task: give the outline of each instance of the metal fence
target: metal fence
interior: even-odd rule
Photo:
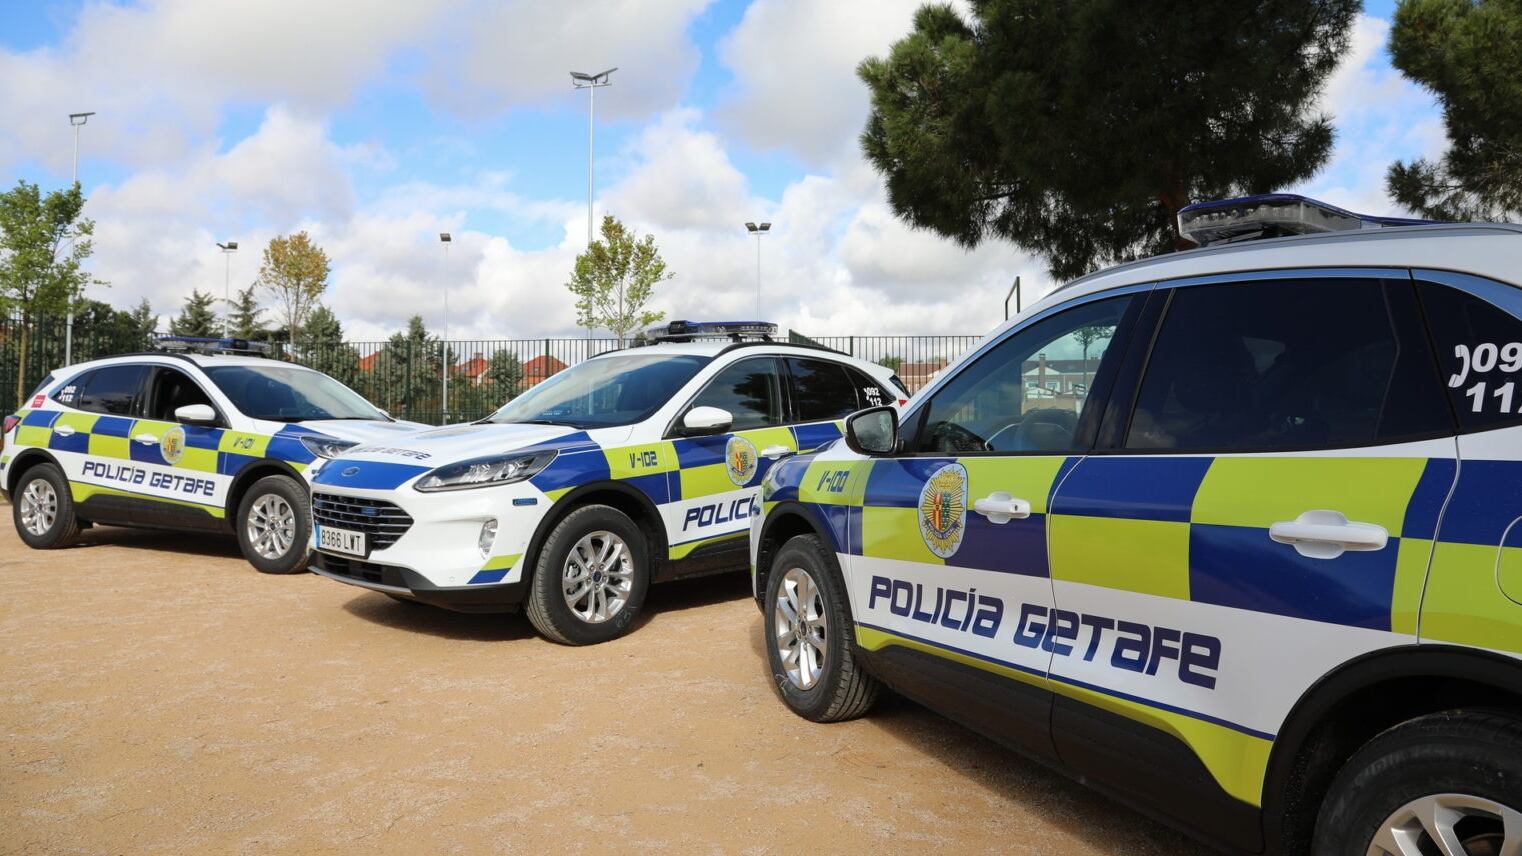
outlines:
[[[571,365],[619,346],[612,338],[553,338],[450,341],[446,344],[432,338],[398,336],[383,342],[298,342],[296,346],[274,344],[273,355],[323,371],[341,381],[396,417],[431,424],[455,423],[482,418],[518,394]],[[805,336],[794,332],[789,340],[817,344],[892,368],[915,391],[947,363],[978,340],[978,336]],[[16,410],[22,396],[50,372],[64,364],[64,319],[46,317],[27,326],[27,359],[20,361],[24,325],[16,319],[0,319],[0,413]],[[152,339],[140,332],[101,325],[97,327],[77,326],[73,344],[73,362],[149,349]],[[443,366],[449,362],[448,413],[444,409]]]

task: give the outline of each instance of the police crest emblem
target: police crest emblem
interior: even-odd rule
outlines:
[[[163,459],[170,465],[175,465],[181,460],[185,447],[186,442],[184,429],[180,426],[174,426],[165,431],[160,440],[160,448]]]
[[[758,453],[753,443],[743,437],[733,436],[727,441],[725,455],[726,470],[731,481],[738,486],[746,486],[755,475],[758,463]]]
[[[957,552],[965,532],[968,492],[968,477],[966,468],[956,462],[942,466],[932,473],[921,490],[919,504],[919,518],[921,535],[928,549],[942,559],[949,558]]]

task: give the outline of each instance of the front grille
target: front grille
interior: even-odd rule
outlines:
[[[316,524],[365,533],[368,546],[372,549],[384,549],[395,543],[413,524],[413,518],[393,503],[386,501],[343,496],[318,492],[313,494],[313,516]]]
[[[313,558],[318,567],[333,574],[365,582],[381,584],[398,588],[408,588],[400,568],[356,559],[341,558],[330,554],[316,553]]]

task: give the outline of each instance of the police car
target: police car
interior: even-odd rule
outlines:
[[[848,417],[844,442],[772,467],[752,527],[754,590],[764,614],[767,655],[784,703],[816,722],[862,716],[885,685],[1229,851],[1344,854],[1522,853],[1522,380],[1522,227],[1373,219],[1293,196],[1273,195],[1197,205],[1181,213],[1181,229],[1205,247],[1112,268],[1064,285],[991,334],[902,411],[877,408]]]
[[[350,449],[316,475],[312,511],[316,524],[314,572],[406,600],[475,612],[511,611],[524,602],[530,622],[545,636],[565,644],[594,644],[626,633],[638,614],[650,583],[704,572],[745,568],[745,537],[759,482],[776,460],[839,439],[841,418],[865,406],[895,405],[908,395],[891,370],[826,349],[773,342],[774,325],[755,322],[673,322],[649,335],[656,343],[600,355],[550,377],[480,422]]]
[[[394,420],[334,379],[314,370],[258,356],[264,346],[240,340],[166,336],[159,339],[160,351],[112,357],[70,366],[46,377],[16,414],[5,417],[0,462],[0,486],[12,503],[16,529],[24,542],[37,549],[64,547],[92,523],[172,529],[235,532],[243,555],[262,573],[304,571],[310,525],[305,479],[314,466],[357,442],[404,436],[427,426]]]

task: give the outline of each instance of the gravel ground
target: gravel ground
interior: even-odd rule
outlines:
[[[1179,835],[904,700],[888,699],[864,720],[832,726],[813,725],[790,715],[770,689],[761,642],[761,622],[741,574],[654,588],[635,634],[596,648],[565,648],[538,639],[522,617],[462,615],[411,605],[311,576],[265,577],[240,560],[232,540],[99,527],[67,551],[35,552],[21,544],[0,504],[0,573],[6,582],[0,610],[0,853],[335,852],[583,852],[770,853],[959,852],[1184,854],[1202,851]]]

